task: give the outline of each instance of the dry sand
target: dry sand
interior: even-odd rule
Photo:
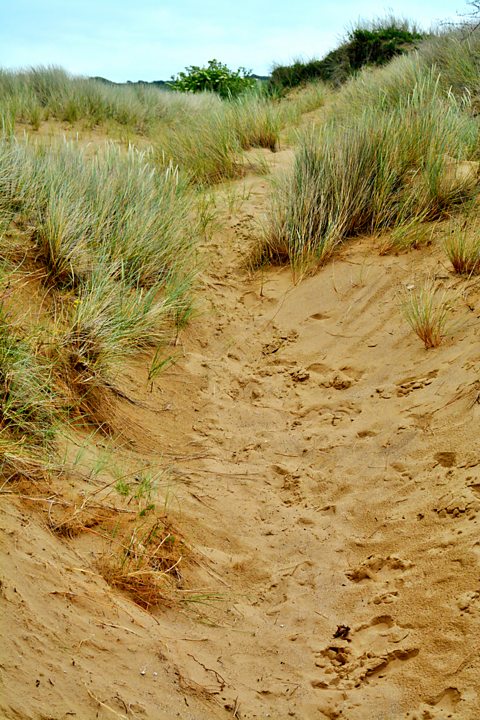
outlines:
[[[480,456],[478,427],[480,415],[479,284],[452,277],[442,252],[440,231],[429,248],[397,256],[381,256],[373,238],[350,242],[336,259],[313,276],[293,286],[289,269],[272,269],[251,278],[244,268],[246,247],[268,205],[268,178],[252,175],[217,192],[222,222],[205,247],[205,268],[199,288],[200,310],[181,340],[182,358],[159,378],[152,393],[147,389],[145,361],[139,360],[125,371],[122,388],[141,405],[119,405],[118,416],[131,441],[130,456],[170,466],[169,513],[192,547],[196,562],[185,569],[185,593],[193,602],[148,613],[108,586],[95,570],[95,536],[60,539],[48,531],[43,514],[11,495],[0,494],[3,553],[0,596],[4,640],[0,661],[3,682],[0,716],[6,719],[126,718],[155,720],[233,718],[384,720],[477,720],[480,716]],[[417,282],[430,272],[455,295],[454,333],[439,348],[426,352],[399,312],[398,288]],[[290,162],[290,151],[271,156],[278,169]]]

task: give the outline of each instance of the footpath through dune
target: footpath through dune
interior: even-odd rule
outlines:
[[[471,321],[446,345],[428,353],[409,329],[399,309],[398,288],[415,281],[425,272],[447,275],[438,247],[400,256],[381,257],[370,239],[354,242],[332,263],[294,287],[289,270],[271,270],[251,280],[241,268],[246,240],[265,210],[267,182],[250,177],[245,184],[248,197],[211,245],[204,289],[210,305],[194,328],[198,344],[187,355],[186,370],[201,381],[194,427],[195,439],[209,458],[191,465],[190,481],[202,500],[191,510],[201,517],[198,540],[216,573],[227,582],[231,606],[228,627],[210,627],[207,641],[197,647],[196,659],[220,672],[225,681],[224,695],[231,707],[238,700],[242,717],[383,719],[404,718],[477,718],[480,713],[478,647],[480,608],[478,513],[480,509],[478,440],[479,388],[478,322]],[[274,158],[280,167],[289,159],[287,152]],[[477,291],[474,313],[480,314]]]
[[[190,610],[165,609],[152,618],[121,601],[121,611],[137,619],[128,636],[117,629],[130,623],[125,614],[114,620],[102,609],[106,630],[87,631],[93,612],[85,599],[76,607],[87,640],[78,647],[76,664],[90,676],[83,697],[68,714],[68,699],[60,700],[61,677],[48,689],[52,713],[27,717],[114,717],[162,719],[177,717],[204,720],[215,717],[330,720],[474,720],[480,717],[480,575],[479,333],[480,297],[478,286],[469,292],[469,318],[443,346],[427,352],[405,322],[398,307],[398,287],[415,281],[424,271],[449,276],[437,246],[399,256],[380,256],[371,238],[354,241],[317,274],[294,285],[289,269],[271,269],[250,276],[244,262],[249,240],[268,207],[269,179],[251,174],[216,193],[222,221],[207,243],[200,290],[201,308],[183,338],[183,357],[158,380],[159,390],[143,398],[149,409],[129,408],[139,437],[172,461],[171,511],[199,558]],[[59,668],[61,653],[52,637],[42,642],[53,667]],[[291,161],[291,150],[271,155],[275,173]],[[84,595],[100,583],[83,575]],[[63,679],[65,696],[78,692]],[[134,388],[136,369],[128,370]]]

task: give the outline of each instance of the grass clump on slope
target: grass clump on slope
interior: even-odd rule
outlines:
[[[126,358],[139,349],[168,342],[190,310],[191,300],[190,290],[195,273],[195,247],[197,224],[190,210],[191,200],[188,188],[171,167],[161,172],[149,161],[149,157],[132,149],[126,154],[113,145],[89,159],[76,145],[63,143],[39,147],[5,138],[0,144],[0,208],[4,232],[1,242],[1,254],[15,264],[19,252],[14,239],[22,229],[24,265],[32,264],[41,273],[46,292],[54,296],[48,354],[54,376],[76,396],[66,403],[72,411],[75,406],[94,419]],[[32,365],[32,383],[39,374]],[[21,412],[15,422],[20,428]],[[8,407],[3,399],[3,414]]]
[[[374,72],[359,78],[341,91],[325,123],[304,135],[296,156],[293,172],[281,183],[274,198],[269,225],[257,251],[257,261],[288,261],[297,273],[326,261],[345,238],[364,233],[372,233],[440,217],[447,209],[473,192],[471,183],[445,183],[446,168],[452,157],[456,160],[469,160],[476,156],[478,144],[478,126],[470,111],[468,98],[456,99],[452,93],[445,93],[435,69],[419,69],[412,58],[401,58],[379,72],[377,87]],[[406,64],[411,72],[400,89],[394,80]],[[365,102],[367,96],[375,102]]]

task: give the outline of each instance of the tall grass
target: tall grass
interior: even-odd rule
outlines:
[[[226,102],[214,98],[207,113],[196,113],[170,126],[164,126],[159,132],[154,141],[156,161],[162,168],[174,164],[193,182],[199,184],[210,184],[234,177],[239,173],[241,162],[240,154],[242,148],[237,134],[229,122]]]
[[[327,99],[331,97],[332,92],[326,83],[319,81],[312,81],[303,86],[300,90],[293,91],[287,96],[286,101],[292,108],[292,113],[288,119],[288,124],[297,122],[302,114],[310,112],[323,106]]]
[[[6,226],[25,228],[25,258],[43,267],[45,283],[58,296],[50,354],[55,369],[80,396],[80,406],[89,413],[98,406],[97,397],[102,388],[111,387],[122,362],[136,350],[168,341],[190,309],[192,284],[195,273],[195,245],[199,223],[192,212],[190,191],[172,167],[160,172],[150,161],[149,156],[132,149],[126,154],[112,144],[90,159],[74,144],[64,143],[37,146],[4,139],[0,144],[0,209]],[[0,244],[0,253],[7,259],[12,250],[9,236],[4,236]],[[37,371],[32,367],[32,383]]]
[[[178,122],[160,129],[154,141],[157,162],[162,166],[174,163],[194,183],[205,185],[236,177],[243,172],[242,150],[258,147],[268,148],[273,151],[277,149],[279,143],[281,130],[292,116],[292,111],[287,102],[282,103],[256,92],[245,94],[238,98],[226,101],[212,97],[207,111],[202,113],[192,113],[189,118],[184,117]]]
[[[474,157],[478,146],[478,125],[467,111],[466,102],[444,94],[433,72],[428,71],[423,74],[411,92],[397,95],[395,100],[380,92],[377,102],[362,104],[349,115],[345,112],[328,119],[323,126],[305,135],[298,150],[293,171],[280,186],[275,197],[269,226],[262,241],[259,259],[288,260],[296,271],[324,262],[345,238],[362,233],[370,233],[439,217],[446,209],[472,192],[472,183],[445,183],[446,154],[460,160]],[[359,97],[364,98],[364,78],[359,78]],[[382,70],[378,80],[382,83],[386,70]],[[351,98],[353,87],[347,90],[346,98]]]
[[[160,282],[165,283],[188,272],[196,229],[190,210],[190,197],[185,183],[171,166],[160,173],[150,161],[149,155],[131,148],[126,154],[113,144],[109,144],[93,158],[88,159],[82,150],[72,143],[58,143],[37,146],[12,140],[0,142],[0,205],[4,218],[20,218],[32,225],[38,257],[44,261],[51,280],[57,284],[74,286],[86,278],[99,263],[115,263],[123,280],[133,287],[151,287]]]
[[[280,131],[286,120],[284,107],[268,98],[259,94],[246,94],[232,101],[229,106],[229,112],[226,119],[228,124],[233,128],[238,138],[241,148],[247,150],[254,147],[262,147],[275,151],[279,142]]]
[[[0,436],[6,429],[17,439],[23,438],[26,442],[35,445],[44,443],[51,435],[51,430],[56,419],[57,411],[52,386],[53,369],[51,364],[40,352],[38,338],[32,337],[27,341],[13,325],[2,303],[0,307]]]
[[[478,113],[480,102],[480,77],[479,73],[480,53],[480,28],[469,26],[443,33],[431,38],[422,45],[419,50],[419,57],[422,64],[427,67],[433,67],[440,77],[442,86],[459,97],[467,94],[471,97],[473,110]]]
[[[61,69],[54,67],[40,67],[18,72],[0,70],[0,113],[4,133],[14,134],[19,122],[27,123],[34,129],[38,129],[43,121],[50,119],[82,124],[91,127],[114,123],[132,132],[146,134],[154,145],[156,164],[163,168],[178,167],[191,182],[204,185],[235,177],[243,172],[242,151],[255,147],[264,147],[273,151],[278,147],[281,129],[288,123],[298,119],[299,114],[322,102],[323,92],[309,90],[293,101],[283,102],[265,95],[259,88],[236,98],[223,100],[216,94],[207,92],[197,94],[163,91],[143,85],[117,86],[92,79],[71,76]],[[66,197],[56,210],[57,217],[51,219],[53,233],[66,222],[73,226],[75,222],[65,216],[64,209],[70,204]]]
[[[429,37],[413,52],[395,59],[383,68],[364,68],[342,87],[332,105],[331,112],[337,116],[357,114],[367,105],[382,107],[386,109],[395,107],[418,86],[425,83],[425,78],[429,76],[435,80],[441,90],[446,94],[452,93],[459,101],[468,95],[471,110],[477,113],[480,100],[480,78],[478,70],[480,59],[480,29],[464,28]]]
[[[59,67],[39,67],[20,71],[0,70],[0,105],[4,124],[11,125],[17,122],[29,123],[37,130],[42,121],[52,119],[72,123],[83,121],[90,127],[111,121],[123,126],[128,126],[139,132],[150,132],[158,122],[170,122],[180,114],[198,106],[202,102],[177,93],[162,91],[155,87],[137,85],[127,86],[117,86],[88,78],[71,76]]]

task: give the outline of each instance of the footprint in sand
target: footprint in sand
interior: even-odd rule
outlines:
[[[321,312],[319,312],[313,314],[309,316],[308,320],[315,320],[317,321],[326,320],[330,318],[330,316]]]
[[[279,331],[275,333],[270,341],[262,346],[262,353],[265,357],[276,353],[285,346],[294,342],[298,339],[298,333],[296,330],[284,331],[286,332]]]
[[[281,490],[283,497],[283,503],[288,506],[301,503],[303,499],[300,481],[301,475],[297,472],[290,471],[282,465],[275,464],[270,467],[274,474],[282,480]]]
[[[374,618],[368,623],[359,626],[353,630],[346,626],[339,626],[329,645],[317,653],[316,666],[319,670],[319,675],[310,681],[314,688],[324,688],[349,689],[367,684],[376,678],[382,678],[398,664],[417,656],[419,649],[413,639],[411,629],[399,627],[390,615],[382,615]]]
[[[383,557],[373,555],[358,565],[346,572],[346,575],[349,580],[356,583],[367,582],[371,582],[375,588],[379,584],[378,592],[371,598],[371,603],[375,605],[390,604],[396,602],[399,596],[399,592],[405,581],[405,575],[415,567],[413,563],[394,555]]]
[[[476,521],[476,517],[480,510],[480,500],[475,491],[473,486],[461,489],[457,492],[450,492],[441,496],[433,508],[433,511],[437,514],[439,518],[446,519],[465,517],[470,520]]]
[[[462,703],[462,695],[458,689],[454,687],[448,687],[435,697],[427,700],[416,710],[408,713],[404,716],[404,720],[459,720],[463,717],[467,717],[463,712],[460,706]],[[468,717],[477,717],[470,714]]]
[[[397,383],[397,396],[407,396],[412,392],[423,388],[431,384],[438,374],[438,370],[433,370],[425,376],[419,378],[411,377],[405,378]]]
[[[360,582],[366,580],[390,579],[407,570],[413,567],[413,563],[394,555],[390,555],[385,558],[378,556],[372,555],[360,564],[346,572],[347,578],[353,582]]]
[[[457,461],[456,457],[456,453],[451,451],[440,451],[435,454],[434,457],[435,462],[442,466],[442,467],[446,467],[450,468],[455,466]]]
[[[337,370],[332,369],[321,363],[313,363],[307,367],[307,371],[315,376],[319,374],[318,383],[319,385],[326,388],[332,388],[338,390],[344,390],[349,388],[359,380],[364,375],[363,371],[347,366],[342,367]]]

